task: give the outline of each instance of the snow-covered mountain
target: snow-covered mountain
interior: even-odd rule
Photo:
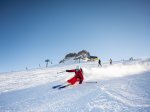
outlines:
[[[67,63],[75,63],[84,62],[88,60],[89,57],[90,59],[90,53],[88,51],[84,50],[81,50],[83,51],[79,51],[78,53],[70,53],[66,54],[66,55],[63,60],[62,60],[58,63],[62,64],[61,63],[65,64],[64,63],[66,64]]]
[[[57,73],[68,69],[72,69],[76,67],[79,63],[70,64],[61,64],[57,65],[47,68],[16,72],[6,73],[0,73],[0,112],[150,112],[150,60],[149,59],[145,60],[138,60],[118,62],[113,63],[113,65],[109,65],[108,63],[103,63],[102,67],[98,67],[96,62],[88,62],[80,63],[83,70],[85,79],[82,85],[77,84],[60,90],[56,89],[52,89],[51,87],[59,84],[63,84],[70,78],[75,75],[72,73]],[[87,83],[90,82],[94,82],[96,81],[99,83]]]

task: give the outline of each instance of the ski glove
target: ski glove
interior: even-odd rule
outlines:
[[[82,81],[79,81],[79,84],[82,84]]]
[[[69,70],[66,70],[67,73]]]

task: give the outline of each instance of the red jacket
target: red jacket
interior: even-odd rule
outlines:
[[[66,72],[75,72],[75,76],[67,81],[69,83],[73,85],[74,84],[78,81],[80,82],[78,83],[82,83],[83,79],[84,81],[83,73],[82,69],[78,70],[75,69],[71,70],[66,70]]]

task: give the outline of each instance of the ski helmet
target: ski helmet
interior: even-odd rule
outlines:
[[[80,68],[79,64],[77,67],[76,65],[76,70],[79,70]]]

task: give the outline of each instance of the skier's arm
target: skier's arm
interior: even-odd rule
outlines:
[[[75,70],[66,70],[66,72],[75,72]]]

